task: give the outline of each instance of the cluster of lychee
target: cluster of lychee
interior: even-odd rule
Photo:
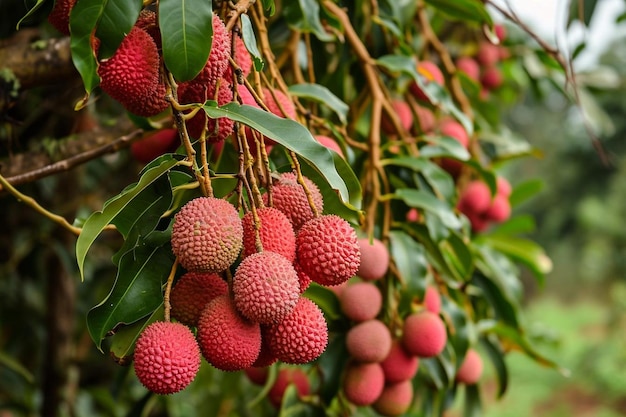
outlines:
[[[321,309],[311,300],[302,295],[311,282],[329,286],[339,285],[351,278],[359,268],[361,255],[356,233],[349,223],[339,216],[318,214],[323,210],[323,197],[316,185],[306,177],[300,177],[307,189],[299,183],[295,172],[281,174],[271,189],[272,206],[264,205],[240,217],[238,210],[227,200],[213,197],[198,197],[186,203],[174,217],[171,239],[172,250],[179,263],[186,271],[171,289],[171,315],[179,322],[173,323],[157,322],[146,329],[138,340],[135,355],[135,368],[138,379],[150,390],[160,394],[172,393],[180,390],[192,381],[200,361],[200,354],[217,369],[231,371],[265,367],[277,361],[297,365],[315,361],[324,351],[328,341],[328,328]],[[198,330],[195,338],[191,330],[194,326]],[[265,203],[269,203],[269,194],[265,194]],[[231,273],[234,268],[231,280],[225,280]]]
[[[492,197],[491,192],[488,186],[485,182],[478,180],[474,180],[468,183],[462,191],[457,204],[457,208],[467,217],[470,222],[473,231],[480,232],[485,230],[493,223],[500,223],[505,221],[511,216],[511,205],[509,200],[512,190],[511,185],[505,177],[497,176],[497,190],[496,195]]]

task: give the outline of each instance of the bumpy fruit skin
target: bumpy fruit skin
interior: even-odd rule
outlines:
[[[159,91],[159,77],[160,59],[156,44],[150,35],[146,31],[135,26],[122,41],[113,56],[100,62],[97,72],[100,77],[100,88],[128,109],[134,112],[139,111],[143,108],[143,103],[154,99],[154,95]]]
[[[480,78],[480,67],[476,60],[470,57],[463,56],[457,59],[456,64],[458,70],[463,72],[471,79],[478,82]]]
[[[238,64],[242,71],[243,78],[246,78],[251,73],[252,69],[252,57],[248,51],[241,37],[237,36],[235,38],[235,47],[233,60]],[[226,69],[224,73],[223,78],[229,81],[230,83],[234,83],[233,74],[233,70],[231,65],[229,64]]]
[[[394,340],[387,356],[381,363],[382,368],[385,376],[385,383],[390,384],[412,379],[417,372],[419,365],[419,359],[415,356],[407,352],[399,340]]]
[[[477,384],[482,374],[483,368],[483,362],[479,354],[474,349],[470,348],[467,352],[463,361],[456,374],[456,381],[469,385]]]
[[[191,330],[183,324],[168,322],[154,322],[144,329],[137,341],[134,354],[134,369],[139,380],[146,388],[155,393],[163,395],[176,393],[188,386],[194,379],[199,369],[201,360],[200,350]]]
[[[289,364],[305,364],[318,358],[324,351],[328,342],[328,332],[327,325],[322,312],[318,306],[308,298],[301,297],[292,313],[281,322],[264,328],[263,336],[266,337],[271,350],[279,360]]]
[[[353,362],[348,365],[343,382],[343,388],[346,398],[352,403],[358,406],[367,406],[373,404],[379,397],[382,393],[384,386],[384,373],[379,363],[359,363]]]
[[[272,351],[268,343],[267,338],[263,336],[264,332],[264,325],[261,325],[261,347],[259,355],[255,361],[252,366],[258,368],[263,368],[273,364],[278,360],[275,355]]]
[[[361,322],[374,319],[379,313],[382,307],[382,295],[378,287],[371,283],[367,282],[358,282],[346,287],[339,296],[341,309],[345,316],[351,320]]]
[[[297,262],[294,262],[294,267],[297,273],[300,285],[300,292],[301,294],[305,292],[306,290],[310,285],[312,281],[312,280],[302,269]]]
[[[358,276],[367,281],[372,281],[381,279],[386,273],[388,269],[390,256],[387,248],[382,241],[374,238],[370,244],[369,238],[359,238],[358,242],[361,254],[360,259],[360,264],[357,273]]]
[[[390,331],[382,321],[374,319],[360,323],[353,327],[347,332],[346,339],[346,347],[352,358],[360,362],[381,362],[388,356],[392,344],[392,340]]]
[[[322,135],[315,135],[314,138],[321,144],[327,148],[334,151],[340,155],[341,157],[345,158],[343,151],[337,142],[332,138],[328,136]]]
[[[270,90],[264,87],[263,93],[266,104],[269,110],[274,114],[280,117],[285,118],[296,119],[296,110],[294,105],[287,95],[285,95],[282,91],[278,90]]]
[[[179,100],[181,104],[198,103],[203,103],[209,100],[216,100],[220,107],[234,100],[231,84],[222,78],[216,97],[215,92],[215,85],[205,84],[195,81],[187,83],[182,83],[179,88]],[[234,125],[234,120],[225,117],[216,119],[208,118],[204,111],[199,111],[195,116],[186,122],[189,135],[193,138],[200,138],[206,122],[207,130],[204,138],[210,143],[217,143],[221,142],[232,133]]]
[[[300,287],[297,274],[291,262],[283,256],[273,252],[265,251],[250,255],[241,262],[234,275],[232,288],[235,305],[240,313],[249,320],[264,324],[273,324],[282,320],[293,311],[300,297]]]
[[[260,325],[246,320],[240,316],[227,295],[217,297],[211,301],[203,311],[199,320],[197,337],[202,354],[207,361],[216,368],[225,371],[236,371],[251,367],[258,357],[261,347],[261,334]]]
[[[336,215],[323,215],[308,221],[302,227],[296,236],[296,247],[297,261],[304,271],[313,281],[326,286],[338,285],[350,279],[358,270],[360,263],[360,251],[356,233],[347,221]]]
[[[156,158],[166,153],[175,151],[179,144],[179,138],[177,129],[169,128],[148,133],[141,139],[131,144],[131,153],[135,160],[141,163],[146,164]]]
[[[418,63],[416,68],[418,73],[423,76],[426,84],[433,82],[440,85],[443,85],[445,81],[443,74],[439,68],[436,64],[430,61],[422,61]],[[415,81],[409,87],[410,92],[419,100],[428,102],[430,101],[426,95]]]
[[[307,375],[301,368],[281,368],[279,371],[275,382],[268,393],[268,399],[276,408],[280,407],[285,391],[290,384],[294,384],[296,388],[297,392],[300,397],[310,394],[310,383]]]
[[[295,234],[291,223],[284,213],[273,207],[264,207],[257,210],[257,214],[259,221],[259,235],[263,250],[277,253],[285,257],[292,263],[295,259],[295,253],[296,247],[295,238]],[[247,257],[257,252],[256,243],[256,237],[253,214],[250,210],[242,219],[243,229],[243,256]]]
[[[67,36],[71,35],[70,34],[69,25],[69,19],[71,10],[74,6],[77,0],[55,0],[53,8],[50,13],[48,17],[49,23],[53,26],[60,32]]]
[[[242,247],[243,229],[239,216],[235,207],[226,200],[210,197],[201,197],[192,200],[183,206],[174,219],[171,241],[173,253],[177,256],[180,263],[184,268],[191,271],[214,272],[220,272],[228,268],[236,259]]]
[[[230,33],[226,31],[224,23],[217,14],[213,14],[213,18],[212,22],[213,32],[211,50],[205,65],[198,75],[191,82],[211,87],[214,92],[218,81],[224,74],[229,64],[229,58],[231,50],[231,43]]]
[[[398,416],[407,412],[411,405],[413,398],[413,387],[411,381],[408,380],[389,385],[386,385],[381,394],[374,404],[372,406],[378,413],[384,416]]]
[[[429,311],[425,310],[420,312],[409,315],[404,322],[402,339],[404,348],[411,354],[423,358],[433,357],[441,353],[445,347],[447,340],[447,334],[445,325],[439,316]]]
[[[187,272],[181,276],[172,289],[170,295],[171,311],[171,315],[179,321],[190,326],[196,326],[203,310],[210,301],[219,296],[228,294],[228,285],[220,276],[214,273],[194,272]]]
[[[405,101],[394,99],[391,103],[394,111],[399,119],[401,125],[405,131],[409,132],[413,124],[413,117],[410,106]],[[381,127],[384,132],[388,134],[393,134],[397,133],[395,128],[392,122],[390,117],[385,113],[381,119]]]
[[[438,315],[441,310],[441,296],[438,291],[434,286],[427,286],[424,297],[424,305],[428,311]]]
[[[315,216],[310,206],[304,189],[297,181],[296,174],[292,172],[282,173],[277,183],[273,185],[272,192],[273,206],[283,212],[291,222],[296,233],[303,224]],[[323,210],[323,199],[320,191],[316,184],[308,178],[304,177],[305,184],[310,193],[316,209],[321,213]],[[268,197],[265,193],[264,198],[265,204],[268,204]]]

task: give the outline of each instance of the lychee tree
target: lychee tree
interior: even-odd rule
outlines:
[[[0,177],[3,188],[75,234],[76,276],[88,277],[94,250],[106,236],[117,233],[121,237],[111,261],[117,274],[104,297],[86,313],[87,328],[95,347],[137,374],[121,383],[143,390],[132,410],[154,407],[178,415],[258,415],[278,409],[284,415],[442,415],[463,389],[466,415],[477,415],[481,408],[480,382],[483,367],[492,367],[500,397],[509,387],[505,355],[519,350],[543,366],[559,367],[532,348],[522,316],[521,266],[542,281],[551,264],[540,246],[524,237],[534,221],[511,210],[534,192],[535,183],[512,185],[506,178],[506,162],[536,152],[501,123],[502,108],[518,99],[529,55],[555,71],[563,61],[552,49],[527,49],[526,27],[501,8],[488,9],[489,0],[436,0],[363,2],[243,0],[229,2],[202,0],[55,0],[48,22],[69,39],[65,44],[85,92],[72,105],[77,112],[89,109],[98,116],[115,117],[123,129],[108,145],[72,156],[64,168],[48,168],[47,175],[113,151],[133,156],[130,162],[142,166],[136,177],[108,197],[95,212],[77,216],[72,225],[17,190],[11,178]],[[494,25],[493,11],[511,21]],[[24,19],[26,23],[44,3],[39,1]]]

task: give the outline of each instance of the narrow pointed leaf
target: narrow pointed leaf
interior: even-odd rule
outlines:
[[[341,123],[345,125],[347,122],[347,115],[349,108],[347,104],[340,99],[326,87],[318,84],[306,83],[294,84],[289,87],[289,92],[293,95],[300,97],[314,100],[325,105],[333,111],[338,116]]]
[[[432,6],[451,18],[481,24],[485,24],[489,26],[493,26],[493,22],[489,13],[482,2],[477,0],[425,0],[427,4]]]
[[[72,9],[70,16],[70,30],[71,36],[70,47],[73,62],[83,81],[85,89],[88,94],[98,85],[100,81],[97,72],[97,61],[91,46],[91,39],[95,29],[106,5],[106,0],[80,0]]]
[[[264,63],[260,52],[257,45],[256,38],[252,24],[247,14],[241,14],[241,26],[242,38],[246,48],[253,58],[254,66],[257,71],[261,71],[263,69]]]
[[[430,212],[436,216],[448,227],[454,229],[459,229],[462,224],[460,220],[451,207],[444,201],[438,199],[432,194],[423,190],[409,189],[397,189],[393,197],[403,200],[410,207],[420,208]]]
[[[124,38],[130,31],[136,22],[143,5],[142,0],[108,0],[105,6],[96,31],[96,35],[100,41],[99,52],[99,59],[107,58],[113,55]]]
[[[47,0],[37,0],[37,1],[28,11],[18,22],[16,25],[16,30],[19,30],[21,24],[35,13],[46,1]]]

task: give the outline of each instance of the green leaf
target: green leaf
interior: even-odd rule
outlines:
[[[102,341],[107,334],[120,324],[131,324],[151,313],[163,303],[162,292],[162,285],[169,275],[174,260],[170,247],[154,247],[140,246],[124,254],[121,258],[115,283],[111,291],[101,303],[91,309],[87,315],[87,322],[89,333],[96,346],[100,349]]]
[[[465,385],[465,397],[463,413],[463,417],[481,417],[483,413],[482,412],[482,405],[480,396],[479,387],[476,383],[471,385]]]
[[[335,95],[326,87],[322,85],[309,83],[303,83],[299,84],[294,84],[288,87],[291,95],[311,99],[320,103],[324,104],[336,113],[340,121],[343,125],[347,124],[347,115],[349,110],[349,106]]]
[[[274,15],[275,11],[275,1],[273,0],[261,0],[264,10],[269,10],[269,15],[272,16]]]
[[[492,28],[493,24],[492,18],[482,2],[475,0],[425,0],[427,4],[432,6],[444,14],[451,18],[481,24],[485,24]]]
[[[329,404],[339,391],[341,384],[341,377],[348,357],[349,357],[345,343],[345,335],[339,333],[330,340],[327,348],[317,361],[316,364],[319,368],[321,374],[320,378],[323,383],[320,386],[320,390],[319,395],[326,404]]]
[[[251,55],[253,59],[254,65],[256,71],[262,71],[264,64],[260,51],[258,50],[255,33],[249,17],[247,14],[241,14],[241,24],[242,38],[245,46],[248,51]]]
[[[494,369],[498,384],[497,398],[501,398],[505,394],[508,387],[509,377],[508,369],[504,357],[505,353],[497,339],[493,340],[489,337],[481,337],[480,343],[492,363]]]
[[[288,2],[283,5],[285,17],[290,27],[301,32],[312,33],[319,39],[326,42],[333,40],[335,38],[325,31],[320,19],[320,6],[318,0],[296,0]]]
[[[129,363],[132,359],[133,354],[136,341],[145,328],[152,323],[163,319],[164,315],[164,309],[162,303],[151,315],[140,321],[127,326],[122,326],[111,338],[111,344],[109,350],[111,355],[116,363],[124,365]]]
[[[440,250],[450,270],[455,273],[455,277],[460,281],[465,281],[469,279],[473,270],[474,258],[472,253],[465,242],[455,233],[450,233],[447,239],[439,243]]]
[[[182,82],[193,79],[202,69],[206,63],[209,56],[212,44],[213,30],[212,21],[213,17],[212,8],[212,0],[160,0],[158,12],[162,41],[163,58],[168,69],[178,81]]]
[[[381,160],[383,166],[389,165],[409,168],[421,174],[431,187],[434,193],[443,199],[449,201],[453,200],[456,194],[456,190],[454,182],[451,176],[439,166],[427,159],[420,157],[400,157],[396,158]]]
[[[462,225],[461,221],[447,202],[438,199],[432,194],[424,190],[408,189],[397,189],[393,197],[404,201],[408,206],[423,209],[430,212],[441,220],[443,224],[452,229],[460,229]]]
[[[528,239],[510,236],[492,234],[484,236],[485,242],[497,250],[526,265],[533,273],[541,286],[545,281],[545,275],[551,271],[553,266],[551,259],[546,254],[542,247],[536,243]]]
[[[530,179],[515,186],[509,200],[512,206],[515,207],[535,196],[543,190],[544,186],[544,181],[540,179]]]
[[[425,254],[425,250],[423,245],[416,241],[410,236],[404,232],[399,230],[393,230],[389,233],[390,245],[390,250],[392,258],[401,277],[407,288],[407,292],[413,297],[417,297],[422,300],[426,287],[426,282],[429,275],[428,264]]]
[[[573,22],[577,20],[584,24],[585,26],[589,27],[594,12],[597,4],[597,0],[571,0],[569,10],[569,15],[567,25],[568,28]],[[582,10],[579,8],[582,3]]]
[[[211,105],[208,101],[203,107],[209,117],[214,118],[226,117],[245,124],[293,151],[313,166],[318,172],[324,176],[333,189],[337,190],[345,204],[350,204],[358,210],[361,202],[361,191],[359,182],[351,168],[345,160],[332,152],[315,140],[309,131],[302,125],[292,120],[279,117],[270,113],[254,107],[233,102],[219,108]]]
[[[70,15],[70,30],[71,36],[70,47],[72,58],[74,65],[81,76],[85,89],[88,95],[100,82],[97,72],[97,61],[91,46],[91,42],[92,34],[104,10],[107,0],[80,0],[72,9]]]
[[[498,285],[482,274],[474,274],[471,282],[482,290],[482,297],[488,306],[493,309],[496,318],[517,328],[519,326],[518,315],[518,303],[510,298]]]
[[[423,146],[420,150],[420,157],[424,158],[451,157],[460,160],[469,160],[471,156],[468,150],[456,139],[446,136],[440,136],[436,137],[428,137],[429,142],[434,140],[434,143]]]
[[[81,278],[84,279],[84,264],[87,253],[89,249],[95,240],[108,224],[129,204],[146,188],[164,174],[180,162],[175,159],[166,159],[161,164],[146,171],[136,185],[124,191],[105,203],[102,211],[95,212],[87,219],[77,240],[76,245],[76,256]]]
[[[5,353],[0,350],[0,364],[2,368],[10,370],[21,376],[26,381],[31,384],[35,384],[35,376],[23,365],[14,358]]]
[[[108,0],[105,6],[97,27],[96,36],[100,41],[98,52],[100,59],[109,57],[113,55],[126,35],[128,34],[136,22],[143,5],[142,0]]]
[[[19,30],[22,23],[23,22],[34,14],[46,1],[47,0],[37,0],[36,4],[31,8],[28,11],[18,22],[16,25],[16,30]]]
[[[337,296],[331,289],[312,283],[303,294],[308,298],[315,302],[322,310],[328,321],[333,321],[342,318],[341,308]]]

